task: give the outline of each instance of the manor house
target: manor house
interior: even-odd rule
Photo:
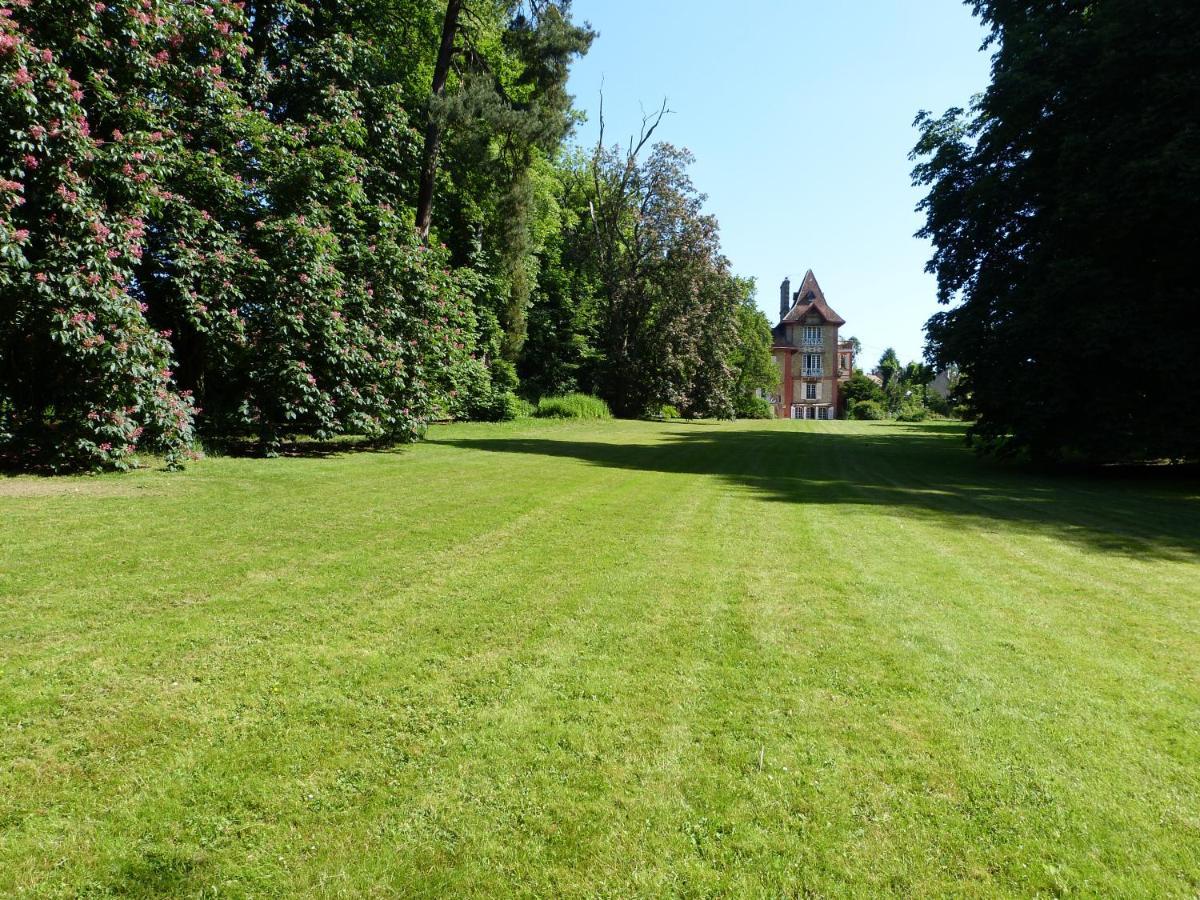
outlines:
[[[813,272],[809,269],[795,294],[790,291],[790,280],[785,278],[780,287],[780,322],[774,327],[772,352],[781,373],[779,393],[771,398],[778,418],[829,419],[843,416],[844,408],[840,387],[853,374],[854,354],[851,342],[839,340],[839,328],[846,323],[827,303]]]

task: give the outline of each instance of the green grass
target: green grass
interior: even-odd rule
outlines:
[[[208,459],[179,474],[0,480],[0,895],[398,896],[1053,895],[1196,897],[1200,886],[1200,492],[1194,482],[1040,477],[976,462],[947,424],[526,422],[435,428],[428,443],[395,452],[268,460]]]
[[[536,417],[545,418],[576,419],[611,419],[611,413],[606,401],[592,395],[577,393],[565,394],[567,395],[542,397],[539,401],[535,413]]]

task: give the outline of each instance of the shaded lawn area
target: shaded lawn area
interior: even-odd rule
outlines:
[[[1196,896],[1200,875],[1200,485],[1188,480],[1052,478],[980,463],[961,447],[955,426],[832,422],[688,423],[525,423],[436,427],[428,443],[398,451],[269,460],[211,458],[180,474],[0,480],[0,894],[606,896],[936,893]]]

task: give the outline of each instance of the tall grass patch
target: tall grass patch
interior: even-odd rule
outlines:
[[[578,393],[564,395],[540,398],[535,415],[540,418],[587,419],[597,420],[613,418],[606,401],[591,395]]]

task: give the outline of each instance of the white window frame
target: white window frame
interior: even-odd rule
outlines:
[[[822,343],[822,330],[821,326],[805,325],[803,328],[803,341],[807,344]]]
[[[805,391],[805,400],[820,400],[820,385],[816,382],[807,382],[804,387]]]
[[[803,357],[803,371],[805,375],[823,375],[823,354],[819,353],[805,353]],[[815,359],[815,366],[811,363]]]

